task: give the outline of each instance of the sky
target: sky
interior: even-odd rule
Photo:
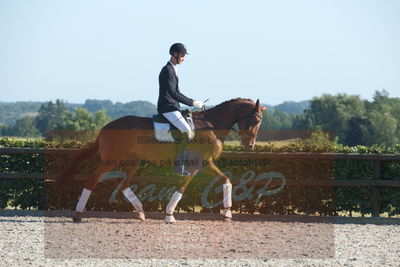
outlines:
[[[27,101],[47,101],[61,99],[70,103],[83,103],[87,99],[110,100],[123,103],[136,100],[146,100],[156,104],[158,96],[158,74],[169,59],[169,46],[176,42],[184,43],[189,51],[184,63],[178,67],[180,89],[183,94],[196,100],[210,99],[208,104],[216,104],[237,97],[260,99],[261,103],[275,105],[283,102],[308,100],[326,94],[345,93],[351,95],[359,95],[364,99],[371,99],[375,91],[385,89],[391,97],[400,97],[400,0],[273,0],[246,1],[228,0],[176,1],[154,0],[144,1],[122,0],[56,0],[0,0],[0,102]]]

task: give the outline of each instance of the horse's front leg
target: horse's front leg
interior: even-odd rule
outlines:
[[[187,176],[185,176],[184,180],[181,186],[175,191],[170,200],[166,208],[166,217],[164,221],[167,223],[172,223],[176,222],[176,221],[173,215],[174,212],[178,203],[182,197],[184,192],[190,183],[192,179],[197,173],[197,170],[193,175]]]
[[[212,176],[220,176],[223,181],[224,181],[223,186],[223,207],[224,205],[223,214],[225,220],[229,221],[232,217],[232,210],[231,212],[232,204],[232,184],[229,178],[210,160],[207,166],[203,171]]]

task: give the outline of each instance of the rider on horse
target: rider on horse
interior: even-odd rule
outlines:
[[[182,103],[188,106],[193,106],[199,108],[203,108],[205,103],[187,97],[180,92],[178,84],[179,81],[177,73],[177,65],[183,62],[186,54],[188,54],[184,45],[180,43],[175,43],[170,47],[169,54],[171,55],[170,59],[162,69],[159,75],[159,96],[157,106],[158,113],[161,114],[178,129],[180,130],[181,134],[180,141],[178,142],[177,157],[184,151],[189,140],[189,136],[192,136],[191,128],[187,122],[182,116],[179,103]]]

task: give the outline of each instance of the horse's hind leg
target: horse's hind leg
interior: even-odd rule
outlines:
[[[82,215],[84,211],[89,198],[93,190],[98,183],[100,176],[104,173],[112,170],[115,166],[104,164],[103,164],[97,168],[92,175],[87,181],[85,186],[82,191],[81,195],[76,207],[76,212],[72,219],[73,219],[74,222],[80,222],[82,218]]]
[[[141,202],[137,196],[134,193],[129,186],[129,183],[133,175],[137,169],[137,167],[125,167],[123,170],[125,171],[127,175],[127,180],[126,178],[125,182],[121,188],[121,190],[123,193],[126,199],[128,199],[138,213],[138,218],[143,221],[145,221],[145,216],[143,207]]]

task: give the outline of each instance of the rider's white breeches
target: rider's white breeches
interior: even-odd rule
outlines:
[[[183,132],[187,133],[189,137],[192,135],[192,131],[190,126],[179,111],[174,111],[170,112],[162,113],[165,118],[169,120],[172,124],[182,132]]]

